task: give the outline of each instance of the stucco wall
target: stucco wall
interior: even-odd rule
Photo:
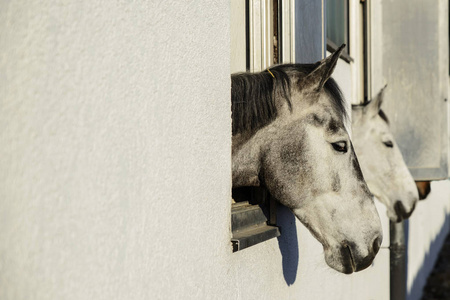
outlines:
[[[229,1],[1,1],[0,6],[0,292],[0,299],[120,299],[193,298],[216,295],[227,275],[226,261],[230,254],[229,229],[231,170],[231,129],[229,55]]]

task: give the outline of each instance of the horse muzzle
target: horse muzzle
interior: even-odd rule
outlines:
[[[397,217],[397,222],[400,222],[410,217],[415,208],[416,202],[413,203],[412,207],[408,212],[405,208],[402,202],[400,201],[396,201],[395,205],[394,203],[394,207]]]
[[[355,244],[350,243],[346,243],[342,246],[340,250],[343,261],[344,271],[345,274],[349,274],[363,270],[370,266],[379,250],[381,245],[381,237],[377,237],[373,242],[371,248],[368,253],[368,254],[364,256],[360,255]]]
[[[334,269],[342,273],[349,274],[363,270],[370,266],[379,250],[381,245],[382,239],[381,235],[377,235],[373,241],[370,245],[368,251],[361,252],[355,243],[347,241],[343,241],[335,250],[337,255],[331,255],[335,257],[337,256],[339,257],[338,261],[330,261],[326,259],[328,265]]]

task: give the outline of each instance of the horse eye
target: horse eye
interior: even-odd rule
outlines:
[[[346,153],[348,149],[347,148],[347,143],[344,141],[340,141],[342,142],[331,143],[334,149],[335,150],[339,152]]]
[[[386,147],[393,148],[393,146],[394,146],[392,141],[386,141],[384,142],[383,142]]]

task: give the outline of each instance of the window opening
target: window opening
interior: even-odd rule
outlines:
[[[232,41],[231,58],[232,72],[259,71],[268,67],[282,62],[282,47],[281,38],[283,34],[281,17],[282,13],[281,0],[245,0],[245,2],[238,0],[231,0],[231,27]],[[233,199],[231,214],[232,243],[234,252],[262,242],[280,235],[280,231],[276,225],[276,213],[277,203],[264,187],[242,187],[233,189],[232,193]],[[286,2],[286,8],[290,8],[291,2]],[[290,52],[285,51],[287,60]]]

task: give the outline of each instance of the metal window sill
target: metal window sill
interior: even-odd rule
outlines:
[[[249,247],[276,237],[281,236],[278,227],[267,224],[268,221],[262,209],[259,205],[251,205],[247,202],[243,203],[239,203],[233,204],[231,215],[232,219],[232,236],[231,240],[233,248],[233,252],[239,251]]]

